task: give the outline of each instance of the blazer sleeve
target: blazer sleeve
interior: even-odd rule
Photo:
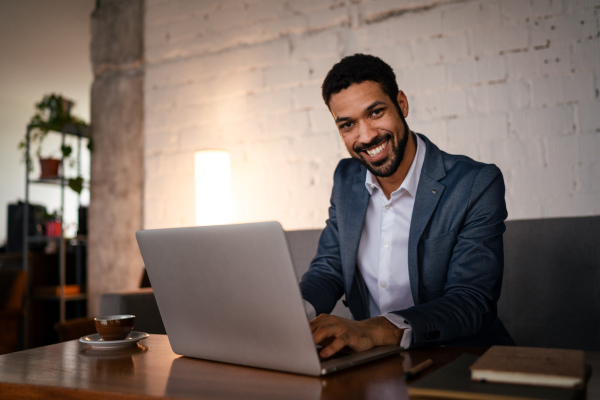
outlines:
[[[404,318],[412,327],[412,348],[440,344],[477,335],[491,325],[497,318],[496,304],[500,295],[503,271],[503,234],[505,230],[504,221],[507,215],[504,197],[505,193],[504,181],[500,171],[495,165],[485,165],[474,177],[463,220],[456,231],[455,245],[452,247],[444,283],[439,294],[433,295],[413,307],[393,312]],[[427,258],[428,253],[421,256]],[[437,262],[431,259],[427,262]]]
[[[330,313],[334,308],[337,302],[344,292],[344,280],[340,252],[340,248],[336,206],[338,199],[336,194],[338,193],[340,184],[341,167],[343,162],[339,163],[334,174],[334,183],[330,200],[329,215],[326,225],[320,237],[318,247],[317,254],[312,261],[309,269],[302,277],[300,284],[300,288],[303,298],[313,305],[317,315],[324,313]]]

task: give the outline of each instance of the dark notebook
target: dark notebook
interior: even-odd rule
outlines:
[[[472,381],[469,367],[477,360],[478,356],[463,353],[459,358],[429,375],[408,386],[408,392],[411,399],[417,399],[425,397],[430,398],[492,400],[515,399],[527,400],[532,399],[548,399],[552,400],[575,399],[581,398],[583,394],[581,390],[508,384],[500,383],[487,383]]]
[[[580,350],[508,346],[492,346],[470,367],[472,380],[503,383],[523,384],[569,388],[581,388],[585,381],[585,352]]]

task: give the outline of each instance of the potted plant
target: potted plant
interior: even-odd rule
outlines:
[[[82,134],[89,126],[84,121],[70,113],[75,102],[53,93],[45,96],[40,102],[35,105],[37,111],[31,119],[28,126],[28,130],[30,145],[37,146],[35,153],[40,160],[41,172],[40,179],[53,178],[59,176],[58,168],[61,160],[55,157],[49,157],[45,158],[41,156],[42,144],[49,131],[66,132],[76,134]],[[32,161],[27,149],[27,136],[19,143],[18,148],[23,151],[23,160],[28,163],[30,172],[32,169]],[[63,162],[67,161],[71,165],[75,165],[77,160],[71,158],[72,150],[71,146],[67,145],[61,147],[61,154]],[[69,187],[79,194],[82,191],[83,179],[80,175],[68,180]],[[92,140],[88,144],[88,149],[92,150]]]

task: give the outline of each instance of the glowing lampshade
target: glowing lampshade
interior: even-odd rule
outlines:
[[[226,224],[231,222],[231,175],[230,156],[228,152],[221,150],[203,150],[195,152],[195,184],[196,206],[196,225],[207,225]]]

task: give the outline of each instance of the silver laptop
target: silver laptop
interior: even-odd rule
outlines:
[[[215,361],[316,376],[325,374],[401,352],[400,346],[382,346],[332,359],[321,361],[315,346],[283,229],[277,221],[256,223],[137,231],[136,236],[172,349],[176,354]]]

